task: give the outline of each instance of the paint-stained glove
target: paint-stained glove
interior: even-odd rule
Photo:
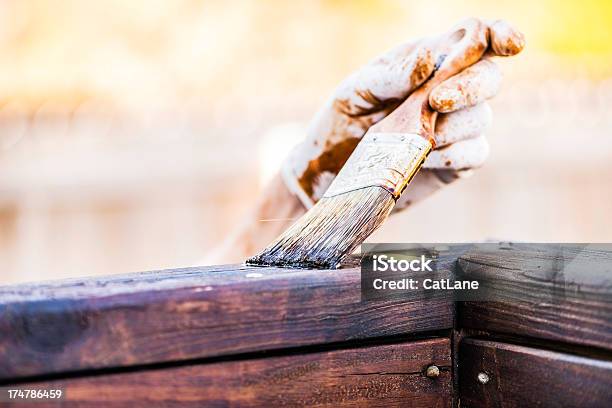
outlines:
[[[288,187],[308,208],[320,199],[369,127],[382,119],[392,111],[432,74],[435,64],[427,47],[431,37],[399,46],[369,63],[344,80],[327,103],[317,114],[308,128],[306,140],[296,147],[284,163],[282,171],[283,178]],[[524,45],[523,35],[504,21],[486,22],[489,29],[489,49],[482,60],[439,85],[430,93],[430,106],[439,112],[435,129],[436,149],[429,156],[420,171],[397,203],[396,209],[401,209],[424,198],[454,180],[469,174],[471,169],[481,166],[488,155],[488,143],[483,134],[491,121],[491,110],[486,101],[497,93],[501,80],[501,74],[496,64],[488,56],[511,56],[521,51]]]

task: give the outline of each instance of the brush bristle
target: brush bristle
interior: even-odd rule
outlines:
[[[350,254],[387,219],[395,203],[393,196],[386,190],[380,187],[369,187],[322,199],[286,231],[274,242],[259,254],[247,260],[247,264],[256,265],[316,268],[336,268],[345,256]]]

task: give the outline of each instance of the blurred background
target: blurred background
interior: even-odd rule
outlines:
[[[378,54],[407,39],[444,31],[462,17],[506,18],[525,32],[529,44],[521,56],[500,62],[506,78],[500,95],[492,102],[495,118],[489,133],[492,157],[483,169],[388,222],[372,240],[408,242],[455,242],[490,239],[567,242],[612,242],[612,1],[475,1],[246,0],[234,1],[156,0],[0,0],[0,284],[65,277],[117,273],[196,264],[238,224],[268,178],[276,171],[286,151],[303,136],[300,131],[342,78]]]

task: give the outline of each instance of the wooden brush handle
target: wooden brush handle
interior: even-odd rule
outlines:
[[[448,33],[426,45],[431,51],[435,62],[439,65],[430,79],[414,92],[397,108],[383,120],[371,128],[369,132],[386,133],[406,133],[417,134],[425,138],[435,147],[434,131],[436,112],[432,110],[429,104],[429,94],[435,87],[450,77],[479,61],[486,50],[488,42],[488,34],[487,27],[479,19],[469,19],[462,22]]]

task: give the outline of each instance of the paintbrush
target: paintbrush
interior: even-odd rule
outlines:
[[[343,258],[352,252],[387,219],[397,200],[415,175],[434,146],[434,129],[436,114],[429,106],[429,94],[435,86],[481,59],[487,47],[488,33],[486,26],[476,18],[461,23],[447,34],[425,45],[436,62],[436,69],[430,78],[387,117],[370,128],[321,199],[313,207],[259,254],[248,259],[246,264],[296,267],[335,268],[339,266]]]

